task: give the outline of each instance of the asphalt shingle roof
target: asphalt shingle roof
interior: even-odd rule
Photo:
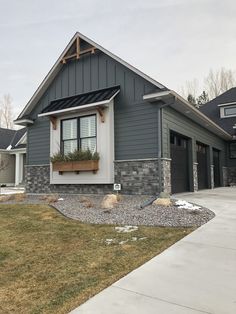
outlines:
[[[46,113],[75,107],[85,105],[102,101],[108,100],[113,96],[120,90],[120,86],[115,86],[108,88],[102,89],[95,91],[90,92],[77,95],[76,96],[68,97],[52,101],[47,107],[43,109],[42,113]]]
[[[236,117],[232,117],[222,118],[220,116],[220,109],[218,105],[226,103],[236,102],[236,87],[234,87],[210,101],[204,105],[200,107],[200,111],[207,116],[217,124],[223,129],[230,134],[233,135],[234,133],[233,125],[235,125],[236,123]]]
[[[26,132],[26,128],[23,128],[19,130],[5,129],[7,128],[0,128],[0,149],[7,149],[11,144],[12,148],[16,148],[15,146],[22,137]],[[24,147],[27,145],[21,144],[25,146],[22,147]],[[21,148],[18,146],[17,146],[17,148]]]

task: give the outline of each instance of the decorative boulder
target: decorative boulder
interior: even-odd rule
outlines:
[[[168,198],[160,198],[156,199],[152,204],[154,205],[163,206],[171,206],[172,204],[170,199]]]
[[[107,194],[109,195],[105,195],[102,201],[101,206],[102,208],[106,209],[110,209],[114,207],[114,205],[118,203],[118,200],[117,195],[113,194]]]

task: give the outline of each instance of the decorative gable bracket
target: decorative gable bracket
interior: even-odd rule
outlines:
[[[81,49],[81,40],[79,36],[78,36],[75,41],[74,43],[74,47],[75,53],[74,50],[72,54],[72,52],[68,52],[62,57],[61,62],[64,64],[66,64],[67,61],[74,58],[79,59],[81,55],[88,54],[86,53],[90,53],[94,54],[96,49],[97,49],[96,47],[92,46],[89,48],[85,49]]]

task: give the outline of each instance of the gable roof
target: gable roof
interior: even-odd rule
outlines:
[[[26,133],[27,129],[26,128],[22,128],[22,129],[16,131],[16,132],[10,144],[13,147],[10,149],[18,148],[22,148],[27,146],[25,144],[21,144],[19,143],[20,141]]]
[[[96,48],[112,58],[123,65],[128,68],[135,73],[151,83],[160,89],[166,90],[167,88],[163,85],[136,68],[117,56],[112,53],[95,42],[84,35],[78,32],[77,31],[58,59],[46,76],[22,111],[18,117],[15,121],[25,119],[26,115],[27,116],[37,103],[47,89],[63,66],[61,61],[67,54],[71,49],[75,41],[79,38],[85,41]]]
[[[24,144],[17,145],[20,140],[26,133],[26,128],[23,128],[19,130],[15,130],[3,128],[0,128],[0,149],[4,150],[8,148],[9,147],[11,147],[11,149],[18,148],[23,148],[27,146]],[[23,146],[19,147],[21,146],[19,145],[25,145]]]
[[[10,144],[14,136],[16,131],[11,129],[1,128],[0,129],[0,149],[7,149],[7,148]]]
[[[228,133],[232,135],[233,135],[235,131],[234,131],[233,127],[236,123],[236,117],[232,117],[222,118],[220,116],[220,109],[218,105],[236,102],[236,87],[234,87],[205,104],[200,107],[199,110],[217,124]]]

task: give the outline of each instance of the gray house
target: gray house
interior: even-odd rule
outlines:
[[[141,193],[154,194],[160,191],[176,192],[191,191],[225,185],[228,181],[227,174],[228,157],[226,153],[228,142],[232,140],[232,135],[177,94],[124,61],[80,33],[76,33],[15,122],[27,127],[26,191],[32,193],[64,192],[69,193],[106,193],[112,191],[114,182],[122,185],[122,193],[131,194]],[[62,172],[54,170],[49,158],[58,151],[65,152],[87,148],[100,153],[99,170],[95,173],[90,171],[78,172]]]
[[[3,166],[0,172],[0,185],[15,186],[20,185],[24,183],[24,177],[25,173],[24,168],[26,160],[26,148],[27,138],[26,127],[19,130],[5,129],[7,128],[0,128],[0,162]]]
[[[204,105],[200,109],[200,111],[210,118],[213,121],[217,124],[228,133],[232,136],[232,140],[227,143],[226,150],[226,161],[225,165],[227,167],[224,169],[227,180],[227,185],[235,184],[236,180],[236,88],[231,88],[231,89],[222,94]]]

